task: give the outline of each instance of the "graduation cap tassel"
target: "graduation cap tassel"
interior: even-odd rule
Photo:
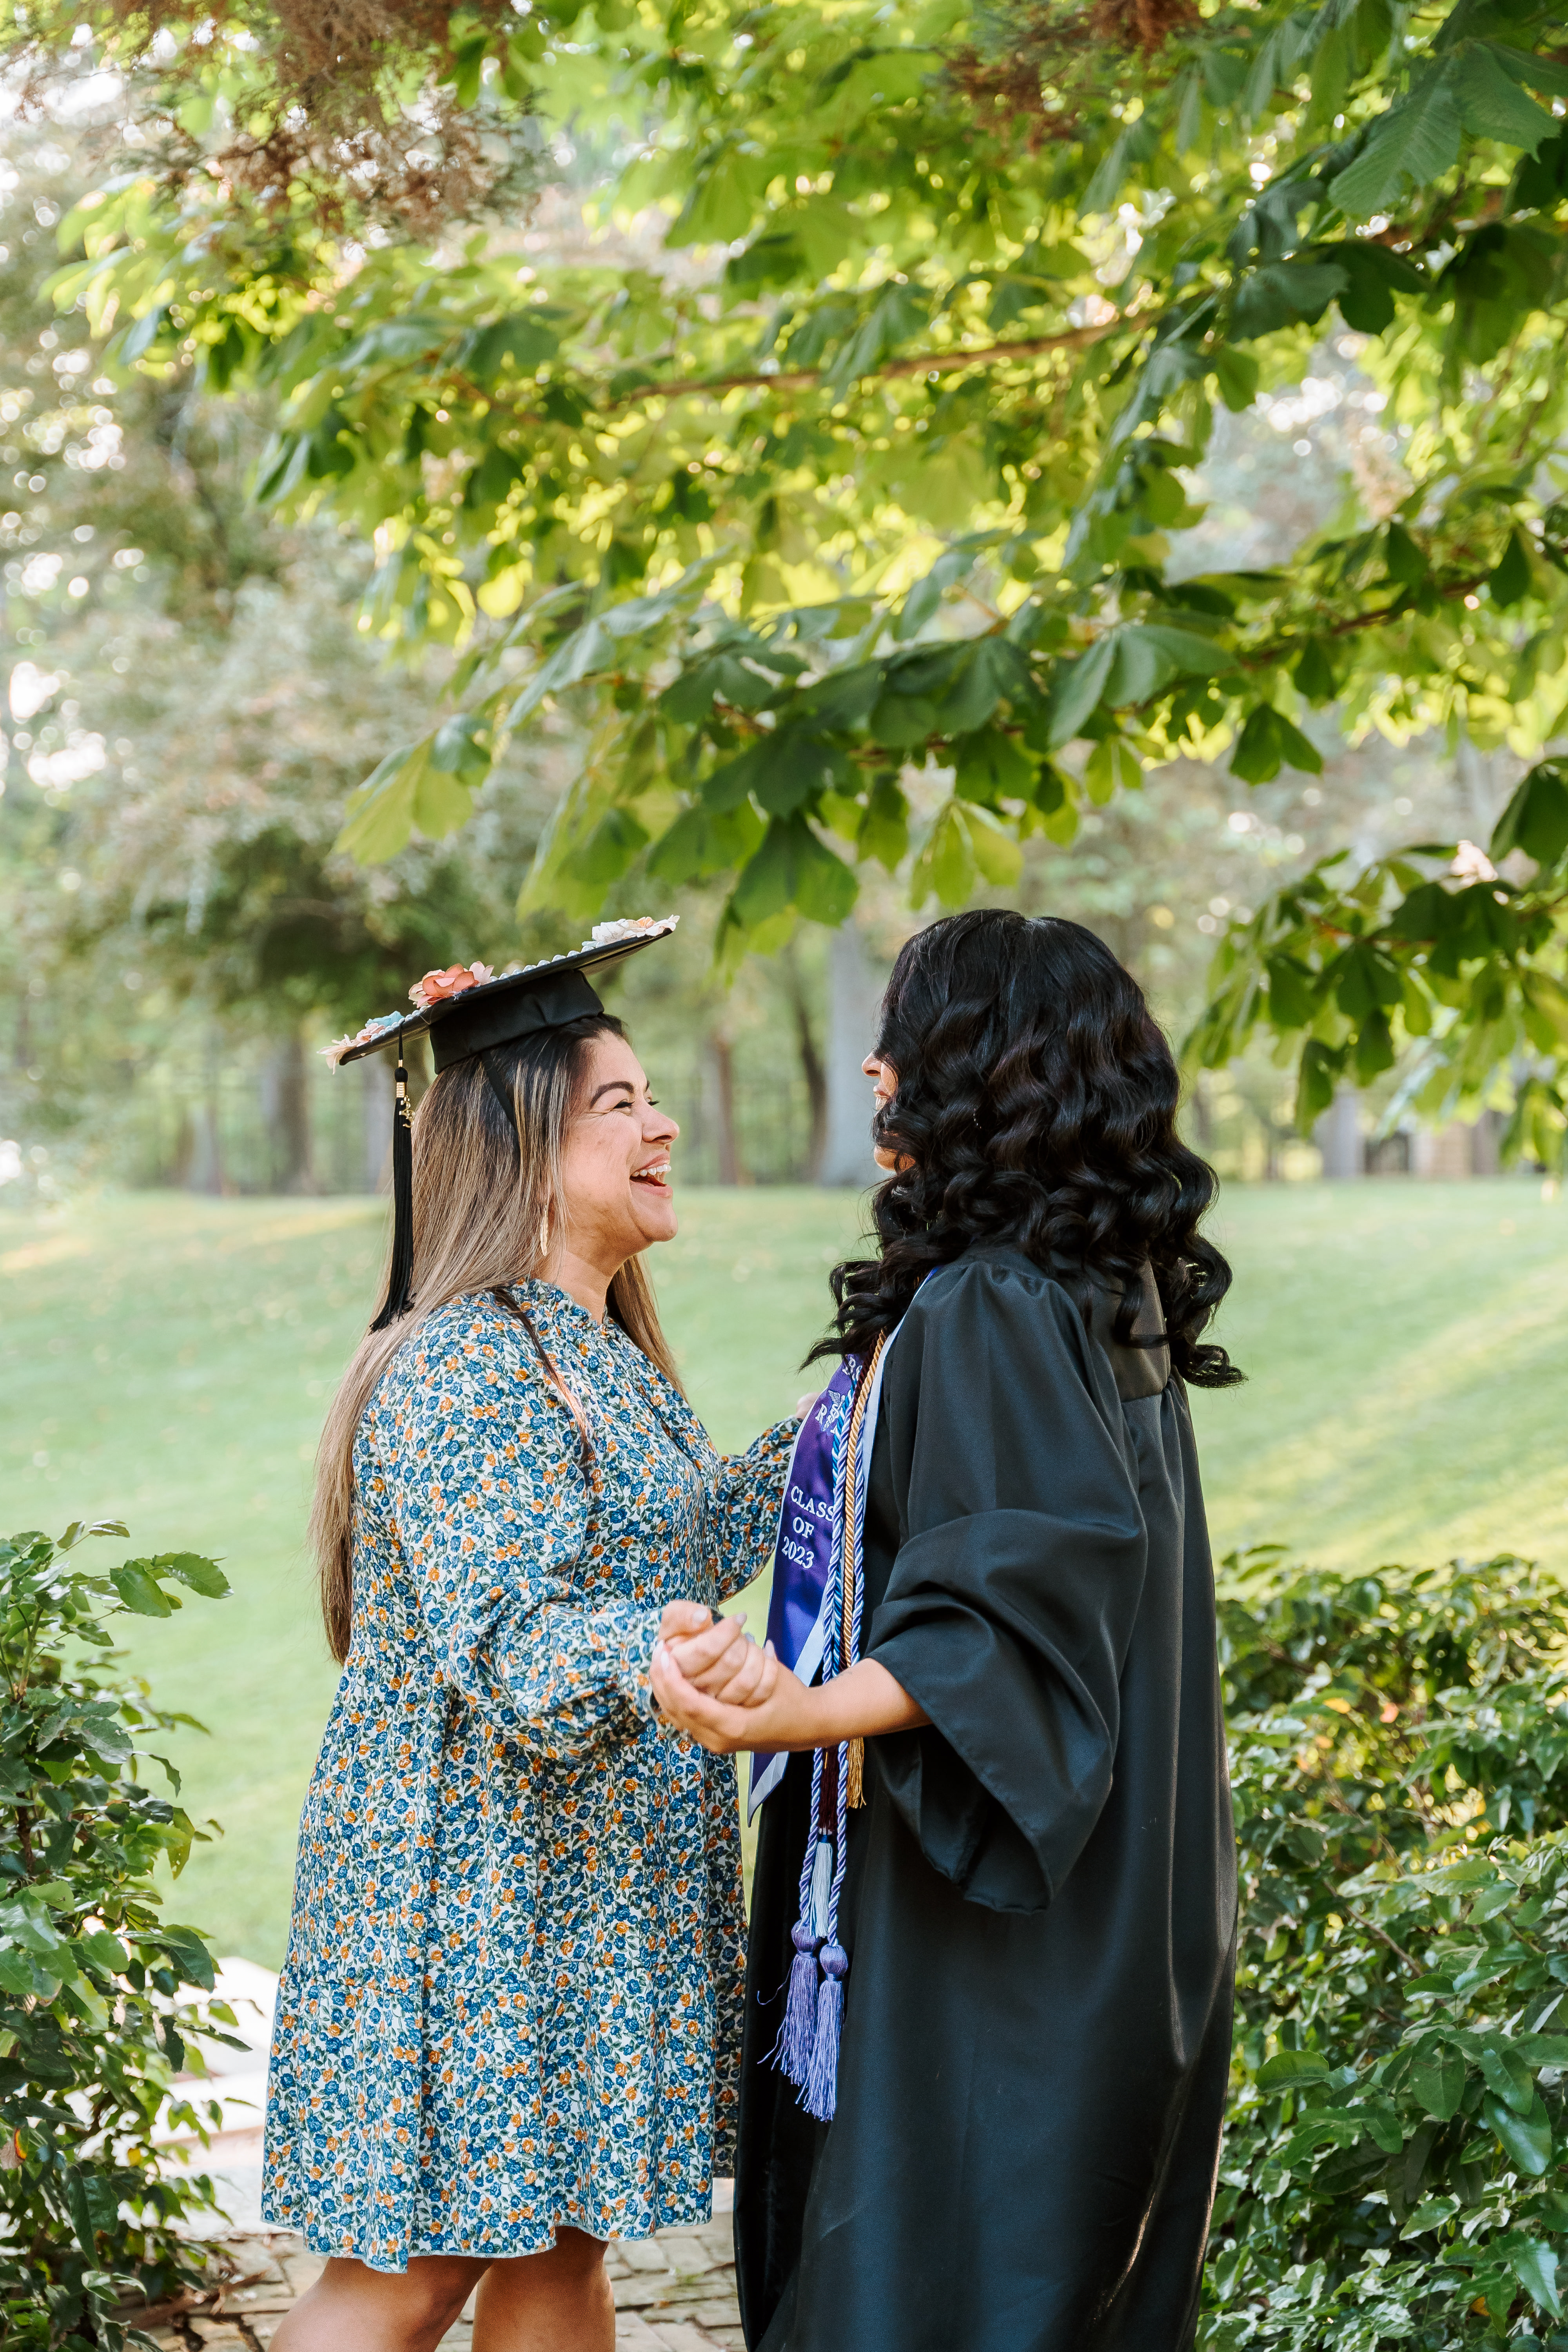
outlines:
[[[414,1235],[411,1119],[405,1060],[400,1043],[395,1070],[392,1160],[394,1216],[393,1242],[387,1293],[384,1304],[371,1328],[379,1331],[405,1315],[410,1306]]]

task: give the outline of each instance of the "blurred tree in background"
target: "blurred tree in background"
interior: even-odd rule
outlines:
[[[14,8],[5,40],[24,106],[76,127],[78,183],[35,216],[68,258],[51,290],[109,348],[115,395],[193,419],[234,465],[288,523],[258,564],[315,562],[327,598],[342,599],[353,548],[316,534],[328,513],[375,551],[359,628],[405,664],[371,693],[370,742],[345,730],[343,785],[373,773],[298,851],[251,811],[243,883],[163,899],[162,953],[198,940],[207,985],[247,995],[304,942],[293,914],[229,956],[206,923],[254,931],[259,901],[322,905],[307,868],[330,843],[384,864],[495,817],[527,745],[534,841],[521,906],[570,922],[628,894],[718,888],[720,968],[861,906],[875,947],[900,929],[879,872],[927,909],[982,892],[1084,912],[1153,981],[1168,1016],[1198,1012],[1202,932],[1226,939],[1197,1051],[1216,1066],[1278,1038],[1309,1121],[1347,1078],[1446,1113],[1517,1098],[1516,1141],[1551,1160],[1561,1146],[1557,776],[1536,771],[1484,854],[1505,790],[1552,729],[1568,683],[1556,488],[1560,24],[1552,8],[1397,20],[1383,6],[913,8],[679,8],[355,5],[326,34],[306,12],[244,0],[227,14],[108,0],[95,9]],[[798,962],[764,968],[799,1041],[811,1158],[823,1142],[833,1021],[813,1034]],[[187,503],[213,584],[223,535],[198,488]],[[707,1028],[720,1109],[731,1088],[728,1013]],[[1372,750],[1324,771],[1343,732]],[[1305,863],[1342,860],[1299,892]]]
[[[271,391],[282,404],[258,488],[285,514],[331,506],[377,546],[366,621],[392,641],[454,648],[453,710],[386,755],[352,806],[345,842],[373,859],[458,826],[510,735],[565,709],[587,746],[537,857],[527,902],[584,911],[636,868],[668,883],[731,875],[721,952],[779,944],[800,913],[837,923],[855,900],[854,863],[912,864],[916,904],[1012,886],[1031,835],[1056,840],[1173,757],[1222,758],[1247,786],[1322,766],[1310,710],[1405,741],[1426,730],[1526,758],[1551,737],[1568,682],[1563,530],[1553,466],[1564,387],[1555,303],[1568,152],[1560,8],[1460,5],[1410,21],[1380,0],[1251,7],[877,7],[592,6],[352,11],[329,58],[289,10],[244,2],[227,16],[107,0],[94,10],[16,9],[9,47],[37,81],[73,57],[139,154],[61,225],[70,267],[55,289],[143,367]],[[1568,791],[1551,766],[1534,773],[1483,855],[1448,843],[1261,908],[1230,936],[1201,1051],[1222,1063],[1262,1024],[1300,1061],[1302,1115],[1408,1061],[1429,1112],[1513,1091],[1520,1142],[1550,1158],[1561,1148],[1558,863],[1568,850]],[[1206,566],[1182,545],[1217,413],[1324,386],[1314,355],[1336,311],[1393,434],[1361,467],[1354,507],[1279,568]]]

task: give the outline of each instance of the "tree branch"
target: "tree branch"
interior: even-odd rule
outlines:
[[[1049,335],[997,343],[984,347],[925,352],[893,359],[858,373],[855,382],[950,372],[1046,355],[1058,351],[1088,349],[1124,324],[1142,330],[1157,324],[1167,314],[1163,310],[1137,314],[1117,311],[1108,320]],[[830,372],[825,365],[792,370],[741,372],[719,376],[693,376],[641,384],[599,404],[595,413],[603,415],[645,401],[703,394],[720,395],[734,389],[802,390],[819,384]],[[447,368],[445,381],[458,386],[468,398],[492,405],[510,405],[507,384],[483,390],[458,370]],[[522,421],[541,424],[543,419],[531,413]]]
[[[906,355],[858,373],[855,381],[951,372],[972,365],[986,365],[1048,354],[1056,351],[1087,349],[1122,324],[1151,325],[1165,314],[1152,311],[1132,321],[1126,313],[1116,312],[1110,320],[1051,335],[998,343],[972,350],[952,349]],[[690,394],[720,394],[742,388],[807,389],[820,383],[829,371],[819,366],[803,369],[742,373],[715,377],[691,377],[638,386],[605,404],[610,410],[652,398],[676,398]]]

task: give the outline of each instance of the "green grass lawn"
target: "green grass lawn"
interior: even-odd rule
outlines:
[[[192,1811],[221,1820],[226,1834],[193,1858],[175,1903],[229,1950],[275,1963],[281,1951],[297,1813],[332,1685],[301,1538],[314,1438],[330,1387],[370,1312],[385,1211],[369,1201],[213,1202],[175,1194],[106,1198],[46,1222],[0,1215],[0,1439],[8,1527],[58,1526],[79,1515],[123,1517],[138,1550],[189,1547],[223,1555],[236,1596],[221,1605],[192,1601],[175,1621],[136,1627],[135,1654],[163,1702],[199,1715],[215,1736],[177,1742]],[[1266,1187],[1227,1194],[1215,1226],[1238,1271],[1221,1334],[1251,1376],[1247,1388],[1194,1401],[1216,1545],[1285,1538],[1323,1562],[1352,1566],[1514,1548],[1568,1567],[1568,1461],[1560,1437],[1568,1326],[1568,1211],[1521,1180],[1479,1183]],[[721,1445],[740,1445],[800,1393],[799,1359],[823,1320],[826,1272],[858,1231],[858,1202],[842,1195],[763,1190],[686,1194],[681,1238],[654,1258],[662,1310],[698,1409]]]

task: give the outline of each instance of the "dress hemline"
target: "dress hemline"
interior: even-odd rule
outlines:
[[[679,2204],[647,2227],[622,2230],[594,2228],[566,2213],[556,2214],[539,2227],[545,2232],[529,2242],[497,2245],[450,2242],[445,2236],[412,2242],[399,2262],[375,2258],[352,2243],[331,2242],[329,2233],[313,2231],[295,2219],[279,2219],[265,2200],[262,2209],[263,2228],[292,2231],[301,2237],[308,2252],[324,2259],[353,2259],[381,2275],[405,2275],[412,2260],[432,2257],[460,2258],[489,2262],[522,2258],[552,2250],[561,2229],[574,2229],[604,2244],[643,2242],[665,2230],[704,2226],[714,2219],[711,2188],[707,2197]]]

